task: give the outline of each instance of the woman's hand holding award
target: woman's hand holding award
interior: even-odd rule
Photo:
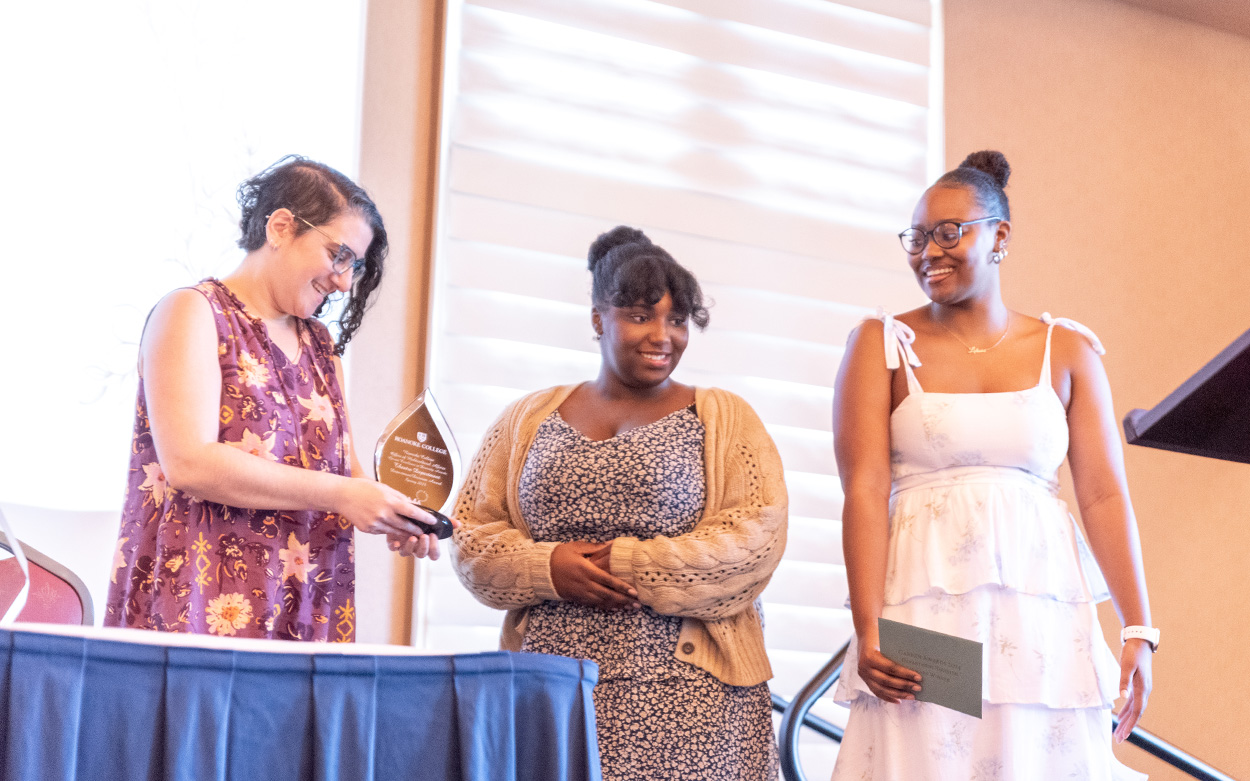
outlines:
[[[444,515],[454,500],[452,492],[460,466],[459,454],[453,435],[430,392],[428,388],[387,425],[379,440],[374,455],[375,473],[379,481],[403,493],[436,518],[436,523],[432,525],[410,518],[413,523],[440,539],[450,537],[453,530],[451,521]]]

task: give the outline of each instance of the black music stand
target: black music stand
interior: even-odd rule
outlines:
[[[1128,443],[1224,460],[1250,463],[1250,331],[1247,331],[1151,410],[1133,409],[1122,422]]]

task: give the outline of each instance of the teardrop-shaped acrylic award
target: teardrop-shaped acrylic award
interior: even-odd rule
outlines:
[[[450,521],[444,514],[455,500],[452,492],[460,466],[460,457],[454,437],[431,392],[428,388],[390,422],[379,439],[374,456],[375,473],[379,481],[403,493],[437,519],[433,526],[414,519],[408,519],[428,533],[434,533],[440,540],[451,536],[453,529]]]

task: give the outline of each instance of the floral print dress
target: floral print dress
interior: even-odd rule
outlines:
[[[346,519],[334,513],[233,507],[200,499],[168,485],[153,446],[143,384],[140,376],[128,482],[104,619],[105,625],[254,638],[351,642],[355,632],[353,528]],[[300,352],[293,362],[271,343],[265,325],[251,316],[223,283],[209,278],[193,288],[209,301],[216,325],[222,379],[218,441],[269,461],[344,475],[349,474],[351,461],[342,392],[333,360],[333,343],[324,325],[312,319],[298,322]]]
[[[984,654],[982,719],[916,700],[889,705],[871,693],[852,662],[845,665],[834,696],[852,709],[833,776],[836,781],[1053,781],[1060,779],[1123,781],[1144,777],[1119,763],[1111,751],[1111,710],[1121,671],[1101,632],[1095,603],[1108,597],[1106,585],[1078,527],[1057,495],[1056,473],[1068,450],[1067,412],[1052,386],[1050,364],[1051,334],[1056,323],[1083,333],[1099,353],[1102,347],[1088,329],[1070,320],[1042,317],[1050,325],[1038,384],[1020,391],[999,393],[941,393],[924,391],[913,373],[912,330],[884,315],[889,368],[903,367],[910,392],[890,416],[892,477],[890,531],[882,617],[981,642]],[[859,657],[853,637],[848,660]]]
[[[599,680],[594,693],[603,781],[764,781],[777,778],[777,754],[772,725],[768,684],[746,687],[731,686],[675,656],[682,617],[660,614],[645,606],[635,611],[606,611],[565,601],[545,601],[530,610],[521,650],[592,659],[600,666]],[[704,511],[704,428],[693,408],[688,408],[601,442],[590,440],[563,420],[557,411],[540,424],[523,468],[519,490],[519,506],[536,541],[608,541],[625,535],[647,540],[659,535],[676,536],[692,531]]]

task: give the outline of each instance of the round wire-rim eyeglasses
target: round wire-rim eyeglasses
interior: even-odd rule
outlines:
[[[962,238],[964,226],[1001,219],[995,216],[990,216],[962,222],[954,221],[944,221],[936,224],[932,230],[927,231],[913,227],[900,232],[898,236],[903,247],[908,254],[918,254],[923,251],[931,238],[938,246],[944,249],[951,249],[957,246]]]
[[[322,235],[338,247],[332,260],[332,268],[336,274],[342,274],[350,268],[354,274],[358,274],[365,268],[366,260],[358,257],[353,250],[344,243],[334,238],[327,233],[299,215],[291,212],[294,217]]]

